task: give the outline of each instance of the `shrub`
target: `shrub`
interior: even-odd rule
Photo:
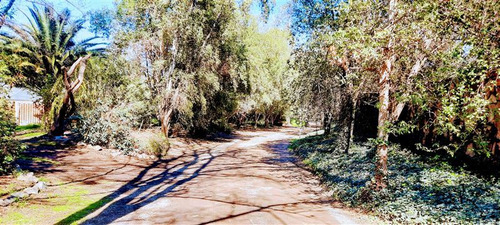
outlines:
[[[13,137],[15,131],[16,125],[14,119],[15,117],[10,103],[5,99],[0,97],[0,174],[4,174],[9,172],[12,168],[12,164],[22,149],[18,141],[14,140]]]
[[[329,187],[333,193],[333,197],[349,206],[355,206],[370,210],[374,212],[383,219],[398,223],[498,223],[500,219],[500,181],[493,178],[483,178],[462,169],[457,169],[451,166],[445,161],[436,158],[419,156],[407,150],[401,149],[397,146],[392,146],[389,155],[389,162],[388,187],[383,192],[373,192],[368,187],[372,181],[374,167],[373,152],[372,148],[360,146],[354,146],[348,155],[336,149],[331,150],[333,141],[324,140],[320,137],[309,137],[302,140],[295,141],[292,145],[292,151],[303,159],[305,164],[311,168]]]
[[[107,118],[105,117],[105,113],[108,112],[108,106],[102,105],[91,111],[87,113],[80,122],[79,131],[82,134],[84,142],[94,145],[98,145],[117,148],[125,153],[127,153],[133,149],[134,144],[129,134],[129,128],[118,124],[112,121],[109,117]]]
[[[147,153],[150,154],[157,156],[159,158],[161,158],[166,155],[170,147],[170,144],[168,140],[164,135],[159,134],[154,137],[150,139],[149,140],[149,145],[147,149]]]

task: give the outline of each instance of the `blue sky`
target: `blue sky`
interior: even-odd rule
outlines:
[[[28,9],[33,3],[31,2],[46,3],[52,4],[57,10],[59,10],[66,8],[70,9],[74,18],[88,17],[88,12],[106,8],[111,9],[115,7],[115,0],[16,0],[14,7],[14,20],[24,24],[29,23],[24,14],[24,13],[28,13]],[[286,12],[286,7],[291,0],[275,0],[275,5],[274,9],[270,15],[268,23],[266,24],[261,23],[258,28],[263,31],[273,27],[285,27],[289,24],[289,19]],[[81,40],[90,37],[94,36],[92,33],[86,30],[82,30],[77,36],[77,40]],[[251,10],[252,14],[259,15],[259,6],[255,3]]]
[[[267,24],[262,24],[262,22],[259,26],[260,30],[264,31],[270,28],[275,27],[282,28],[288,26],[290,21],[289,16],[287,13],[287,7],[291,1],[292,0],[276,0],[274,9],[271,13],[268,21]],[[254,3],[253,7],[252,8],[251,13],[255,15],[259,15],[259,11],[260,9],[257,4]]]
[[[30,7],[34,4],[32,2],[44,3],[48,3],[53,5],[55,9],[59,11],[65,8],[70,9],[73,17],[78,18],[87,17],[86,19],[88,20],[88,12],[100,9],[107,8],[114,8],[114,4],[115,0],[16,0],[14,7],[14,12],[13,19],[23,24],[27,24],[28,20],[24,14],[29,14],[28,7]],[[78,33],[76,40],[82,40],[86,38],[94,36],[95,35],[87,30],[83,30]],[[88,22],[86,25],[88,26]]]

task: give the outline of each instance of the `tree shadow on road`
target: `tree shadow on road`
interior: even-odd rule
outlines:
[[[83,224],[108,224],[141,208],[165,196],[171,192],[176,188],[197,177],[201,171],[207,167],[216,157],[209,150],[200,154],[196,151],[190,155],[184,154],[174,158],[166,160],[158,160],[153,163],[140,172],[136,177],[115,191],[83,209],[76,212],[55,224],[71,224],[78,221],[116,199],[119,199],[107,206],[104,210],[94,217],[83,222]],[[194,172],[187,172],[188,169],[194,169]],[[178,163],[171,165],[173,161]],[[118,198],[126,193],[124,197]]]

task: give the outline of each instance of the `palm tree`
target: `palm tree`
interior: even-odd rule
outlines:
[[[1,9],[0,10],[0,28],[2,27],[6,19],[7,15],[9,11],[12,7],[14,4],[15,0],[8,0],[6,5]],[[2,1],[0,0],[0,1],[1,3]]]
[[[72,66],[78,58],[89,53],[89,49],[93,48],[100,44],[91,42],[98,37],[89,38],[79,42],[75,41],[76,34],[83,29],[84,20],[79,19],[74,21],[70,20],[70,11],[66,9],[61,12],[56,12],[53,7],[47,5],[40,9],[34,5],[26,16],[30,23],[23,25],[7,20],[5,26],[11,31],[0,33],[3,56],[8,56],[14,58],[22,58],[22,61],[17,60],[15,64],[10,64],[11,71],[17,71],[18,82],[17,85],[25,87],[33,91],[42,97],[42,103],[44,107],[46,126],[49,122],[49,114],[54,105],[55,98],[60,95],[65,83],[64,76],[66,69]],[[60,117],[58,113],[53,113],[54,118]],[[74,102],[70,103],[74,106]]]

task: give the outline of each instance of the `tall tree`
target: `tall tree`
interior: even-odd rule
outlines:
[[[382,189],[386,187],[386,181],[387,171],[388,147],[389,135],[386,128],[388,122],[389,124],[390,109],[389,111],[390,95],[390,77],[393,72],[393,64],[395,60],[394,45],[395,38],[391,34],[384,50],[382,67],[379,71],[379,88],[378,92],[379,96],[379,105],[378,126],[377,137],[378,141],[377,150],[377,159],[375,175],[376,189]],[[393,32],[395,20],[397,0],[390,0],[389,2],[387,24],[387,29],[389,33]]]
[[[238,28],[240,24],[235,3],[231,1],[215,0],[167,2],[158,2],[152,5],[147,1],[121,1],[118,12],[118,18],[122,25],[121,35],[118,43],[126,48],[134,49],[132,56],[139,72],[138,76],[144,77],[145,81],[151,92],[152,99],[158,106],[158,116],[161,122],[163,135],[168,136],[173,117],[183,127],[196,133],[225,122],[235,109],[234,92],[238,90],[244,79],[243,74],[240,70],[244,57],[244,50]]]
[[[50,129],[52,135],[59,135],[63,134],[65,125],[64,123],[66,118],[74,113],[76,109],[76,104],[74,94],[80,88],[84,81],[84,75],[87,64],[87,60],[92,56],[90,54],[84,57],[80,57],[69,69],[63,67],[63,77],[64,89],[65,89],[63,98],[62,99],[62,103],[60,107],[59,112],[55,115],[53,123]],[[78,66],[78,76],[72,80],[71,78],[76,71]]]
[[[251,16],[250,21],[250,25],[245,31],[243,40],[246,48],[245,57],[247,61],[246,67],[248,75],[247,86],[247,91],[241,99],[238,106],[239,110],[237,116],[241,123],[249,119],[253,120],[256,127],[258,122],[261,118],[266,126],[271,126],[278,122],[287,110],[288,105],[287,96],[287,90],[290,72],[288,64],[291,52],[291,47],[289,43],[290,35],[288,30],[271,29],[265,32],[259,32],[255,18]]]

